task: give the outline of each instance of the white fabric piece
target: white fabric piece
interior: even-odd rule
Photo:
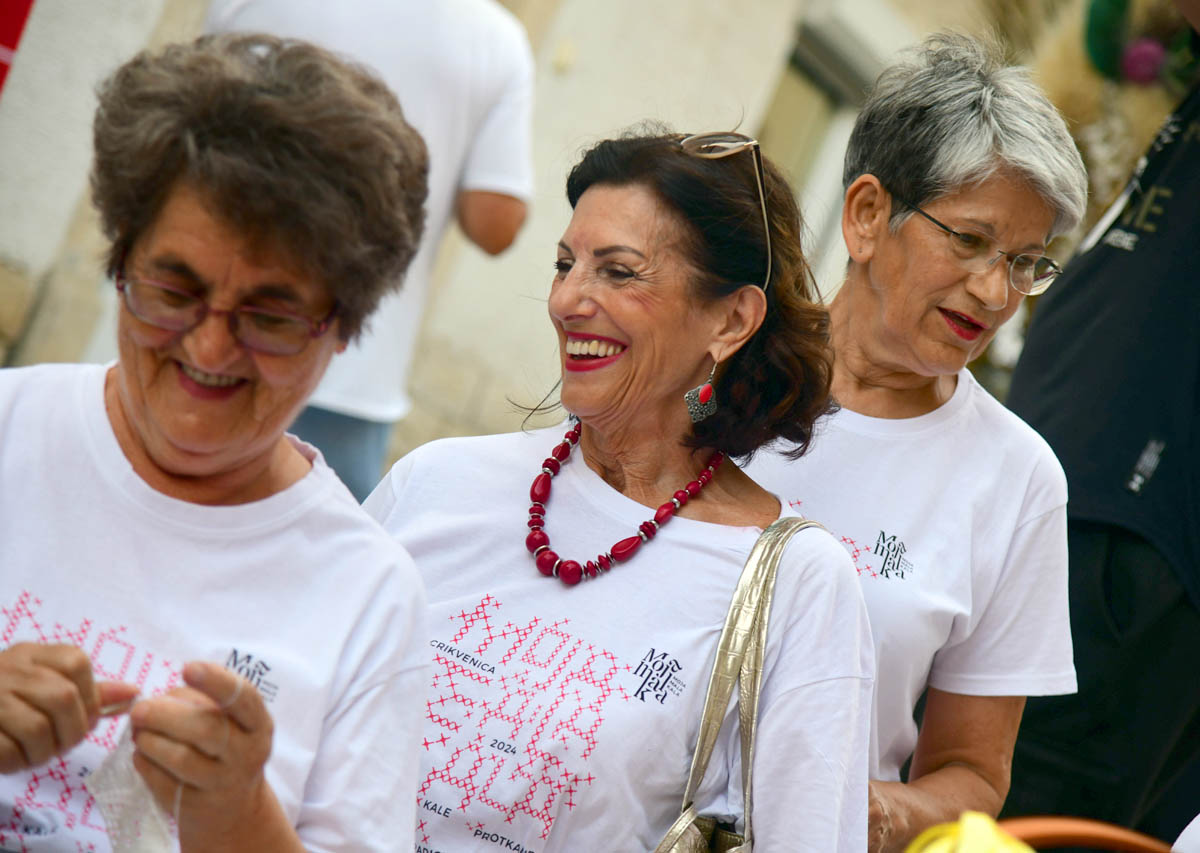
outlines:
[[[759,453],[747,473],[801,513],[825,524],[852,556],[867,600],[878,665],[872,738],[871,774],[873,779],[894,780],[916,745],[915,703],[927,685],[953,693],[994,696],[1068,693],[1076,690],[1067,604],[1066,485],[1062,469],[1046,443],[962,370],[953,397],[933,412],[909,419],[877,419],[844,409],[821,422],[810,452],[795,463],[773,452]]]
[[[169,853],[178,849],[170,828],[170,818],[158,804],[146,783],[133,766],[134,744],[132,738],[132,726],[126,724],[114,750],[106,756],[97,769],[84,779],[84,785],[95,799],[103,816],[109,843],[114,853]]]
[[[424,137],[430,156],[429,190],[424,237],[399,292],[386,296],[361,339],[334,359],[309,403],[346,415],[379,422],[399,421],[411,407],[406,387],[439,244],[454,213],[456,196],[463,190],[489,191],[527,200],[532,192],[531,120],[533,96],[533,56],[521,22],[494,0],[338,0],[213,0],[206,23],[206,31],[258,31],[308,40],[351,58],[374,69],[398,97],[407,119]]]
[[[1200,815],[1197,815],[1185,828],[1171,848],[1174,853],[1200,853]]]
[[[226,665],[256,687],[275,723],[273,747],[265,772],[282,808],[309,851],[391,851],[411,842],[414,815],[394,804],[412,802],[418,743],[395,733],[418,730],[427,675],[425,610],[421,581],[409,557],[364,513],[311,446],[295,442],[314,467],[300,482],[264,500],[237,506],[202,506],[173,499],[150,488],[133,470],[118,445],[105,411],[103,366],[47,365],[0,371],[0,648],[22,641],[72,643],[89,654],[97,679],[133,682],[147,698],[181,685],[183,663],[202,659]],[[96,805],[81,783],[116,745],[122,721],[105,718],[79,746],[33,771],[0,776],[0,850],[105,852],[111,849]]]
[[[627,563],[573,588],[540,574],[524,545],[531,482],[564,428],[529,433],[436,441],[400,460],[364,505],[413,555],[428,586],[434,637],[428,654],[434,665],[420,751],[418,850],[651,851],[678,815],[717,642],[737,579],[761,530],[674,518]],[[826,532],[812,528],[792,539],[779,569],[766,651],[755,770],[755,850],[860,853],[866,847],[867,761],[872,654],[865,608],[847,555]],[[578,449],[554,479],[546,532],[558,554],[583,562],[632,534],[655,511],[625,498],[587,467]],[[704,813],[741,818],[740,754],[732,705],[696,801]]]

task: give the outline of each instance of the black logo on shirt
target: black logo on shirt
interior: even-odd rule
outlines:
[[[902,579],[913,572],[913,564],[903,556],[907,550],[904,543],[894,534],[889,537],[885,531],[881,530],[874,548],[873,553],[884,558],[879,574],[886,578],[895,577]]]
[[[665,652],[659,653],[652,647],[644,657],[633,672],[636,677],[642,678],[642,683],[635,691],[634,696],[646,703],[648,693],[662,705],[668,694],[679,695],[685,685],[675,674],[681,671],[682,665]]]
[[[270,666],[250,653],[242,655],[234,647],[225,663],[226,667],[244,678],[257,689],[265,702],[271,702],[275,698],[278,688],[276,684],[266,680],[266,674],[272,670]]]

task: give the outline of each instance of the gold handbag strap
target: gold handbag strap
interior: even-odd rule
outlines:
[[[735,681],[739,682],[739,721],[744,802],[745,839],[751,841],[751,789],[753,752],[767,625],[777,567],[787,543],[794,534],[807,527],[821,526],[817,522],[790,516],[778,520],[765,529],[752,549],[737,584],[720,638],[703,709],[701,723],[684,797],[683,808],[685,812],[692,806],[695,793],[705,773],[722,724]]]

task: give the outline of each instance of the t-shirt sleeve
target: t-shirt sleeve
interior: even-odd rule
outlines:
[[[395,526],[389,522],[399,503],[399,495],[403,492],[415,462],[414,454],[410,453],[396,462],[362,504],[363,509],[387,531],[394,534]]]
[[[1027,505],[1035,505],[1051,494],[1060,496],[1053,508],[1044,509],[1016,526],[998,576],[977,572],[973,578],[973,626],[963,639],[946,645],[935,655],[928,684],[944,691],[973,695],[1049,695],[1075,692],[1076,688],[1068,605],[1066,507],[1066,486],[1061,467],[1052,457],[1037,468]]]
[[[507,26],[489,45],[493,61],[487,85],[491,86],[495,96],[475,134],[463,165],[459,189],[495,192],[527,200],[533,192],[533,174],[531,136],[534,83],[534,62],[528,40],[521,25],[516,20],[506,21]]]
[[[415,799],[419,764],[418,743],[428,677],[428,664],[425,653],[429,634],[423,590],[410,559],[406,560],[397,583],[381,591],[380,599],[403,600],[400,606],[381,601],[363,616],[363,623],[373,629],[377,643],[395,644],[388,670],[379,674],[357,673],[351,693],[329,711],[324,723],[320,749],[309,776],[296,829],[307,850],[317,853],[360,851],[389,851],[411,847],[416,815]]]
[[[798,572],[801,582],[788,588],[777,580],[755,750],[753,811],[755,850],[772,851],[861,851],[866,849],[868,764],[874,655],[866,608],[852,564],[843,548],[822,531],[804,531],[790,544],[779,572]],[[732,789],[729,798],[740,797],[740,750],[731,742],[726,753]],[[777,655],[770,655],[770,645],[777,645]]]

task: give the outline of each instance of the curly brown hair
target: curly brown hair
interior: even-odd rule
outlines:
[[[340,337],[352,341],[387,290],[396,288],[417,249],[424,222],[428,159],[424,141],[405,120],[396,96],[374,74],[309,43],[263,35],[215,35],[132,58],[100,85],[94,125],[93,199],[110,243],[106,269],[116,276],[134,241],[155,220],[172,189],[185,180],[205,195],[216,213],[252,241],[281,250],[291,262],[323,282],[337,303]]]
[[[767,309],[763,324],[745,344],[719,367],[714,385],[717,413],[694,425],[689,446],[720,448],[732,456],[749,457],[762,446],[779,438],[793,444],[786,454],[796,459],[807,450],[817,418],[836,409],[830,394],[832,363],[828,312],[815,300],[815,285],[801,246],[802,218],[789,182],[767,158],[763,160],[773,273],[766,287]],[[699,274],[692,283],[696,299],[716,300],[748,284],[761,285],[766,266],[766,243],[753,159],[749,152],[714,160],[689,155],[681,146],[682,134],[636,132],[601,142],[589,149],[567,178],[567,196],[572,208],[591,185],[639,185],[650,189],[678,218],[684,229],[683,251]]]

